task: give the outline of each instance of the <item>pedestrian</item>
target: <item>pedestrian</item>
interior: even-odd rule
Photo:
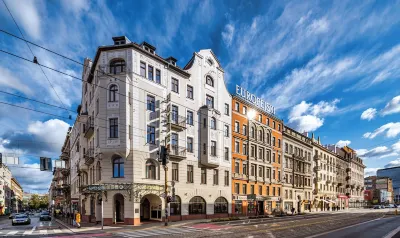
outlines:
[[[82,226],[80,224],[81,220],[81,216],[79,212],[77,210],[75,217],[75,222],[77,227],[79,228]]]
[[[294,215],[295,209],[293,206],[291,209],[292,217]]]

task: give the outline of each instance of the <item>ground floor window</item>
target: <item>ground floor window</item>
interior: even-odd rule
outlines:
[[[206,204],[205,200],[201,197],[199,196],[195,196],[197,197],[193,197],[189,202],[189,214],[206,214]]]
[[[172,203],[171,201],[170,204],[170,215],[181,215],[181,200],[179,196],[175,196]]]
[[[309,203],[305,203],[304,205],[304,209],[307,211],[311,211],[311,204]]]
[[[242,214],[243,208],[242,201],[238,200],[236,200],[235,203],[235,214]]]
[[[272,202],[270,201],[266,201],[265,204],[265,208],[267,211],[268,212],[272,212]]]
[[[249,213],[254,213],[255,215],[256,211],[256,207],[255,202],[251,201],[248,202],[248,208],[247,206],[248,212]]]
[[[293,207],[293,202],[284,202],[284,210],[290,212],[291,212],[291,210]]]
[[[279,211],[281,210],[281,202],[276,202],[276,205],[274,210]]]
[[[226,199],[222,197],[218,197],[220,198],[217,198],[214,204],[214,211],[215,215],[217,213],[228,213],[228,203]]]

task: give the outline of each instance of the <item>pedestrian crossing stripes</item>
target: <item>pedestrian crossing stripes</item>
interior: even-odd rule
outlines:
[[[17,236],[31,236],[29,235],[36,236],[50,235],[57,234],[70,234],[73,232],[67,229],[54,229],[52,230],[1,230],[0,233],[0,237]]]
[[[117,232],[116,235],[129,238],[140,237],[159,236],[173,234],[179,234],[197,232],[202,231],[201,229],[189,228],[164,228],[162,229],[140,230],[125,232]]]

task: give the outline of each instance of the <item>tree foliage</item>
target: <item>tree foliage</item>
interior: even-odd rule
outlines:
[[[48,197],[46,196],[41,196],[40,198],[38,194],[33,194],[30,199],[29,202],[29,206],[31,209],[46,208],[47,208],[49,204]]]

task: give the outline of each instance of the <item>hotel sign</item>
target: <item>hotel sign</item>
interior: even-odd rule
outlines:
[[[242,87],[238,85],[236,85],[236,94],[259,108],[264,111],[271,114],[275,114],[275,107],[274,107],[262,99],[256,96]]]

